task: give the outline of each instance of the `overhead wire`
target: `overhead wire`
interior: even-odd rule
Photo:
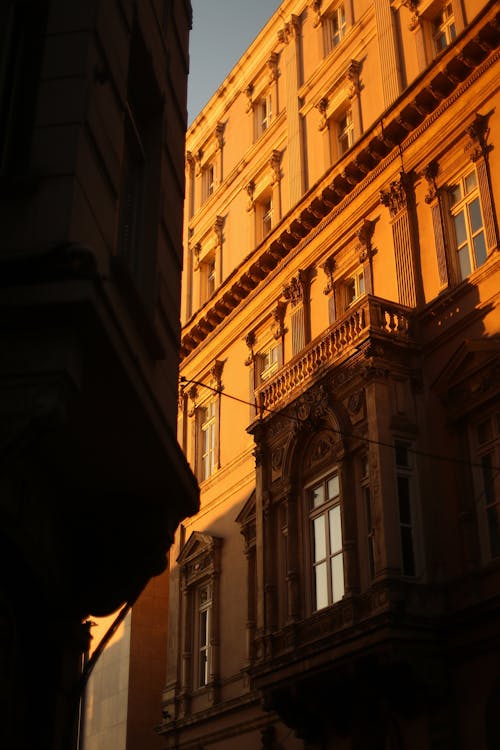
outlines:
[[[262,412],[279,416],[300,424],[301,420],[296,416],[287,414],[282,410],[275,409],[254,403],[231,394],[220,388],[216,388],[200,381],[188,378],[184,376],[180,376],[180,380],[181,384],[187,383],[202,387],[235,401],[254,408],[260,412],[259,418],[262,419]],[[476,468],[482,468],[482,464],[458,457],[444,455],[418,449],[408,446],[407,451],[416,455],[435,460],[440,460]],[[330,428],[334,432],[345,438],[353,438],[358,439],[367,443],[390,448],[394,450],[395,445],[383,441],[374,439],[354,432],[349,433],[340,429]],[[493,465],[490,467],[496,472],[500,472],[500,467]]]

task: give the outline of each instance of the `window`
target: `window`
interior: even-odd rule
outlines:
[[[456,30],[452,3],[448,2],[440,10],[437,16],[432,23],[432,36],[435,55],[447,47],[456,37]]]
[[[280,363],[280,344],[273,344],[260,355],[261,366],[260,377],[261,382],[264,382],[270,378],[278,370]]]
[[[182,634],[178,643],[180,648],[185,648],[185,668],[182,678],[182,688],[187,692],[201,689],[213,684],[219,677],[219,618],[220,600],[219,589],[220,563],[222,539],[195,530],[183,547],[177,560],[181,577],[179,589],[179,611],[181,616],[180,627]],[[174,718],[177,708],[173,703],[171,713]],[[181,598],[185,602],[181,606]]]
[[[204,202],[214,193],[215,187],[215,168],[213,164],[209,163],[202,170],[202,198]]]
[[[473,439],[476,451],[476,479],[477,504],[481,511],[480,525],[483,533],[483,545],[488,559],[500,558],[500,411],[483,419],[475,425]]]
[[[272,118],[272,103],[270,94],[267,94],[256,101],[254,110],[255,114],[255,128],[256,138],[259,138],[270,126]]]
[[[365,283],[364,272],[362,269],[344,282],[345,304],[346,309],[358,299],[365,294]]]
[[[399,515],[401,554],[401,571],[404,576],[415,576],[416,571],[414,529],[413,486],[413,470],[410,453],[410,444],[403,441],[395,441],[396,487]]]
[[[199,461],[199,477],[201,481],[208,479],[214,472],[216,468],[216,403],[214,399],[199,407],[198,413],[199,425],[199,440],[200,444]]]
[[[308,490],[309,512],[311,531],[312,564],[313,574],[313,610],[320,610],[337,602],[344,597],[344,564],[342,534],[340,483],[338,473],[333,473],[318,483],[314,485]]]
[[[375,577],[375,538],[372,518],[370,485],[369,480],[369,467],[368,456],[362,458],[361,471],[361,489],[366,522],[367,538],[367,545],[369,572],[370,581]]]
[[[485,235],[476,172],[472,170],[449,189],[449,201],[453,227],[455,244],[458,258],[458,265],[461,279],[466,278],[473,271],[485,263],[487,256]]]
[[[271,231],[273,224],[273,203],[271,195],[267,195],[260,198],[256,205],[257,233],[257,241],[263,240]]]
[[[352,114],[352,109],[347,109],[337,122],[338,153],[340,157],[347,152],[354,142],[354,130]]]
[[[210,643],[211,621],[212,596],[211,591],[211,586],[208,582],[207,584],[200,586],[197,592],[198,606],[197,648],[198,657],[197,672],[197,679],[198,687],[205,687],[209,682],[211,663]]]
[[[204,256],[199,265],[200,277],[200,303],[203,304],[212,296],[215,291],[217,284],[217,267],[215,253],[211,251]]]
[[[325,20],[325,53],[328,54],[333,49],[340,44],[346,33],[346,17],[344,4],[340,4]]]

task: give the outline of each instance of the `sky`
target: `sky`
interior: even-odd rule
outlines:
[[[190,35],[190,72],[188,80],[188,124],[192,122],[263,27],[280,4],[282,0],[191,0],[193,11],[193,25]]]

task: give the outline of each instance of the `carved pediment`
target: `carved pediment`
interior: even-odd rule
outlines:
[[[445,404],[455,415],[464,414],[489,399],[500,393],[500,336],[487,339],[467,340],[460,346],[444,368],[434,383],[433,387]]]
[[[177,559],[177,563],[182,566],[193,560],[193,559],[211,552],[214,550],[220,540],[216,537],[198,532],[193,532],[182,549]]]
[[[236,518],[236,522],[242,526],[243,526],[252,521],[255,517],[255,511],[256,503],[255,490],[254,488]]]

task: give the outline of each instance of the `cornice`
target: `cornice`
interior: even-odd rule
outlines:
[[[343,160],[334,165],[325,178],[305,195],[299,204],[290,211],[271,233],[225,281],[212,298],[183,328],[181,358],[185,358],[213,333],[253,290],[257,288],[293,249],[314,232],[321,220],[343,209],[350,195],[360,193],[377,172],[381,171],[387,164],[386,159],[394,159],[416,139],[410,136],[416,131],[420,134],[432,124],[440,112],[444,112],[471,85],[470,80],[474,73],[478,76],[498,59],[500,15],[492,3],[453,45],[410,86],[380,120],[369,129]]]

